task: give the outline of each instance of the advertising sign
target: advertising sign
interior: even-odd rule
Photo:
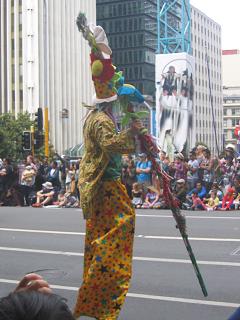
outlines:
[[[156,130],[158,145],[169,155],[175,152],[181,152],[186,144],[191,146],[191,134],[193,123],[193,110],[194,88],[194,73],[195,63],[193,57],[186,53],[176,53],[172,54],[157,54],[156,57]]]

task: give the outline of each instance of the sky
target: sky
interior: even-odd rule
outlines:
[[[222,49],[240,49],[240,0],[190,0],[191,4],[203,12],[212,19],[218,23],[222,26]]]

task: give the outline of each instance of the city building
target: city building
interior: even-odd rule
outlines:
[[[235,70],[240,70],[240,50],[223,50],[222,54],[223,74],[223,111],[224,117],[223,115],[224,136],[225,144],[231,143],[236,145],[237,140],[234,134],[234,130],[236,126],[240,124],[240,74]]]
[[[123,0],[97,0],[97,23],[104,27],[109,37],[111,47],[113,51],[113,61],[123,71],[127,82],[132,83],[145,94],[155,96],[155,55],[157,48],[157,14],[158,4],[161,9],[164,1],[152,0],[145,1],[137,0],[121,1]],[[221,26],[195,7],[191,6],[191,37],[192,53],[195,59],[195,91],[193,135],[191,142],[202,142],[208,145],[214,153],[222,149],[223,142],[222,109],[221,36]],[[174,28],[180,28],[181,24],[181,5],[182,1],[176,1],[175,6],[171,7],[169,22]],[[212,107],[211,105],[207,64],[206,57],[209,57],[210,78],[212,93]],[[216,124],[216,130],[214,129],[213,122]]]
[[[191,9],[192,54],[195,59],[195,98],[194,107],[195,135],[196,142],[204,142],[211,150],[215,154],[223,149],[223,110],[222,103],[223,99],[222,88],[222,55],[221,30],[221,26],[198,9],[192,6]],[[209,64],[207,63],[207,59],[209,60]],[[209,66],[209,73],[208,70],[208,64]]]
[[[149,0],[145,1],[139,0],[130,0],[126,1],[118,0],[111,1],[107,0],[97,0],[97,23],[103,27],[108,35],[110,45],[113,52],[113,61],[124,73],[126,82],[134,85],[145,95],[155,96],[155,59],[157,32],[157,18],[156,20],[157,5],[156,1]]]
[[[49,107],[50,142],[58,153],[62,153],[66,149],[82,143],[82,129],[86,110],[82,107],[82,103],[91,104],[93,92],[89,63],[89,56],[90,50],[86,42],[79,33],[75,23],[79,11],[83,11],[91,22],[96,22],[96,0],[81,1],[77,0],[0,0],[0,38],[1,50],[0,73],[0,113],[7,112],[16,113],[27,111],[34,115],[38,107]]]
[[[1,52],[0,67],[0,111],[1,113],[10,111],[17,114],[23,110],[23,62],[22,39],[22,1],[16,1],[12,0],[10,1],[0,0],[0,48]]]

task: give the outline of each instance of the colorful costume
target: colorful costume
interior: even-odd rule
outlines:
[[[84,128],[85,154],[81,163],[81,169],[79,179],[79,183],[81,198],[81,204],[84,215],[88,218],[86,228],[85,250],[84,263],[84,274],[83,283],[80,289],[77,303],[75,309],[75,316],[86,315],[94,317],[98,319],[116,319],[126,296],[131,276],[131,267],[134,230],[135,214],[125,188],[120,182],[120,173],[118,162],[119,154],[124,153],[130,153],[134,151],[134,141],[128,130],[124,131],[119,134],[115,132],[115,127],[113,122],[105,112],[96,110],[89,115],[86,121]]]
[[[94,101],[97,105],[87,118],[84,127],[85,154],[82,160],[79,178],[79,185],[81,204],[84,216],[87,220],[86,229],[83,282],[80,288],[78,297],[74,312],[76,318],[82,315],[93,317],[99,320],[113,320],[117,319],[128,290],[131,277],[135,216],[134,210],[125,188],[120,181],[121,172],[120,167],[121,154],[134,152],[134,140],[131,129],[117,134],[117,128],[112,111],[112,105],[120,96],[125,115],[121,124],[127,123],[131,120],[145,116],[141,111],[134,113],[131,109],[132,103],[142,103],[144,99],[140,92],[133,86],[124,84],[124,79],[121,72],[117,72],[111,61],[111,52],[104,30],[99,26],[88,26],[86,16],[80,13],[77,19],[77,24],[84,37],[89,43],[92,50],[91,55],[91,66],[96,95]],[[178,210],[173,199],[169,197],[170,193],[167,178],[163,176],[166,187],[164,195],[174,206],[173,210],[175,218],[195,267],[195,271],[199,273],[196,262],[185,232],[185,221]],[[159,152],[158,148],[154,145],[151,137],[145,134],[147,130],[142,127],[138,133],[141,138],[141,145],[145,148],[149,155]],[[155,159],[150,159],[156,164]],[[198,278],[203,281],[198,273]]]
[[[95,101],[97,105],[87,118],[84,125],[84,139],[85,153],[82,159],[78,183],[81,196],[81,205],[86,222],[86,230],[84,264],[83,282],[80,288],[74,314],[75,318],[84,315],[101,320],[112,320],[117,318],[127,293],[131,277],[135,217],[135,213],[125,187],[120,183],[121,169],[121,154],[132,153],[135,149],[135,141],[130,129],[119,133],[111,110],[112,102],[117,99],[117,91],[115,87],[115,81],[119,79],[122,74],[114,72],[110,57],[103,58],[95,40],[91,36],[97,33],[95,29],[87,35],[83,32],[86,37],[93,45],[91,56],[91,65],[96,94]],[[104,38],[104,29],[96,27],[98,32],[102,32],[103,38],[97,34],[98,40]]]

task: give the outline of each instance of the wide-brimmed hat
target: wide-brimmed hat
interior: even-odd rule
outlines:
[[[225,151],[227,151],[234,152],[235,150],[235,146],[232,144],[228,144],[227,146],[226,144]]]
[[[51,182],[46,182],[41,185],[47,189],[53,189],[53,186]]]
[[[179,183],[185,183],[185,180],[184,179],[180,179],[175,182]]]
[[[29,165],[25,167],[25,169],[30,170],[33,168],[31,167],[33,166]]]
[[[140,153],[139,156],[140,157],[146,157],[148,156],[144,153]]]
[[[182,153],[177,153],[175,157],[176,158],[183,160],[184,160],[184,157]]]
[[[147,189],[152,191],[158,194],[159,194],[159,191],[153,186],[148,186]]]

